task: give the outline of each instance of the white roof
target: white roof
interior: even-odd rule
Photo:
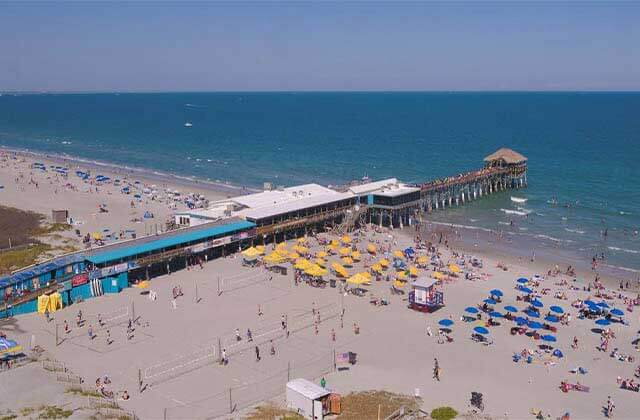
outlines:
[[[384,188],[374,192],[374,194],[380,196],[393,197],[410,193],[420,191],[421,188],[408,186],[404,184],[396,184],[396,185],[389,187]]]
[[[311,400],[316,400],[330,394],[330,392],[324,388],[314,383],[302,378],[298,378],[290,381],[286,385],[286,387],[302,395]]]
[[[352,193],[340,193],[333,191],[330,193],[317,195],[301,196],[265,206],[256,208],[250,208],[237,213],[245,218],[255,220],[278,215],[331,203],[353,197]]]
[[[436,283],[438,281],[428,278],[420,278],[415,281],[412,285],[414,287],[427,289],[433,287]]]
[[[397,184],[398,180],[395,178],[391,178],[359,185],[353,186],[349,188],[349,191],[357,195],[367,194],[377,190],[381,189],[386,186]]]
[[[317,184],[306,184],[304,185],[285,188],[282,191],[278,190],[265,191],[258,193],[234,197],[232,200],[248,208],[259,208],[267,206],[275,205],[299,199],[303,197],[309,197],[330,194],[339,194],[335,191]]]

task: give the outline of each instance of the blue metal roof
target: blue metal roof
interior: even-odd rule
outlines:
[[[218,235],[222,235],[236,232],[252,228],[256,226],[254,223],[246,221],[241,221],[232,223],[175,235],[169,237],[147,242],[142,244],[125,247],[89,256],[85,259],[95,264],[100,264],[111,261],[116,261],[137,255],[191,242],[198,241]]]
[[[84,261],[86,257],[82,254],[74,254],[54,259],[48,262],[33,267],[6,277],[0,278],[0,288],[2,288],[31,279],[67,266],[76,263]]]

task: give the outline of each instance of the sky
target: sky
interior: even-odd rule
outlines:
[[[640,2],[593,1],[589,2],[524,2],[515,0],[499,2],[301,2],[142,2],[138,3],[100,2],[0,2],[0,91],[281,91],[544,90],[640,90]]]

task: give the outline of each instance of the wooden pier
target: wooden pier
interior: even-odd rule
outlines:
[[[465,203],[499,191],[527,187],[527,158],[513,150],[502,148],[484,159],[486,165],[482,169],[439,180],[428,182],[421,185],[421,199],[420,208],[424,211],[430,212],[434,210]]]

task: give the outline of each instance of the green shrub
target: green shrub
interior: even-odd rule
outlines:
[[[448,407],[440,407],[435,409],[431,411],[430,415],[432,419],[437,420],[447,420],[454,419],[458,415],[457,411],[452,408],[447,406]]]

